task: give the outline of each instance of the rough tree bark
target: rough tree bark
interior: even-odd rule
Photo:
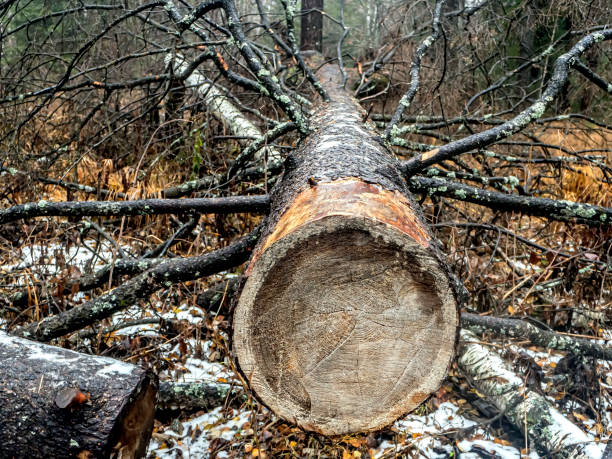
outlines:
[[[284,173],[271,196],[271,211],[264,224],[264,230],[245,273],[245,282],[234,313],[233,348],[240,368],[254,393],[278,415],[305,428],[329,435],[378,429],[417,406],[440,386],[454,355],[459,317],[454,284],[400,172],[397,163],[369,126],[362,123],[363,112],[350,96],[336,86],[341,76],[336,66],[325,66],[320,75],[332,102],[322,104],[311,120],[314,131],[286,161]]]
[[[0,331],[0,360],[2,364],[0,375],[0,435],[2,442],[0,457],[108,457],[112,455],[126,458],[144,456],[152,432],[158,380],[150,371],[106,357],[92,356],[9,336]]]

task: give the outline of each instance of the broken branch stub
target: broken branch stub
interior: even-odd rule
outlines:
[[[264,230],[245,273],[245,280],[234,314],[233,348],[239,367],[253,392],[276,414],[308,430],[334,435],[379,429],[416,407],[437,389],[446,375],[454,354],[459,318],[455,289],[447,270],[399,171],[397,163],[368,126],[361,123],[362,111],[349,95],[335,85],[339,72],[328,64],[320,73],[332,101],[321,105],[312,120],[315,130],[285,162],[285,170],[271,197],[271,212],[264,224]]]

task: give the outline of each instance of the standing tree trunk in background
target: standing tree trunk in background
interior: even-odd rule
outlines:
[[[271,211],[245,274],[247,278],[234,315],[234,351],[246,381],[263,402],[277,414],[309,430],[331,435],[379,429],[420,404],[440,386],[453,359],[459,319],[456,297],[448,271],[400,173],[397,161],[376,137],[375,131],[362,123],[363,111],[339,85],[341,78],[336,66],[326,65],[319,76],[332,101],[321,105],[312,119],[314,131],[286,161],[284,174],[271,196]]]
[[[380,19],[379,13],[380,7],[380,2],[377,0],[368,0],[365,7],[366,13],[366,38],[369,42],[369,46],[371,50],[378,49],[379,45],[379,34],[380,30],[378,26],[378,22]]]
[[[171,158],[175,158],[179,151],[180,147],[184,140],[181,134],[182,127],[175,122],[180,118],[180,109],[184,102],[186,91],[185,81],[179,78],[171,79],[168,84],[168,96],[164,107],[165,109],[165,116],[163,130],[163,134],[168,138],[176,137],[181,139],[181,141],[172,144],[169,156]]]
[[[303,51],[313,51],[322,52],[322,42],[323,20],[322,14],[319,12],[323,10],[324,4],[324,0],[302,0],[301,39],[300,49]]]

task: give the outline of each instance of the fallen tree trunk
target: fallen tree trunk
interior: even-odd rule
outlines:
[[[0,375],[0,436],[2,440],[0,457],[108,457],[112,454],[119,457],[143,457],[152,432],[158,379],[149,371],[111,358],[87,355],[10,336],[0,332],[0,360],[2,364]]]
[[[578,427],[572,423],[550,404],[546,398],[527,388],[523,380],[512,371],[499,355],[481,345],[475,335],[468,331],[462,331],[462,339],[459,346],[458,365],[473,386],[489,401],[494,404],[515,427],[528,435],[530,439],[546,457],[586,459],[602,457],[603,449],[592,440]]]
[[[258,138],[262,135],[260,129],[249,120],[240,109],[235,106],[228,96],[223,94],[217,87],[206,79],[204,75],[197,70],[191,70],[189,65],[181,55],[168,55],[166,58],[166,63],[171,64],[179,75],[189,73],[185,80],[188,86],[196,88],[197,92],[202,96],[206,105],[215,115],[219,119],[227,123],[231,131],[236,135],[242,136],[241,143],[245,144],[250,140]],[[265,147],[260,154],[256,156],[257,161],[263,159],[265,154],[268,161],[273,163],[281,161],[281,156],[279,151],[273,147]]]
[[[481,334],[493,334],[499,336],[504,336],[515,339],[527,339],[534,345],[549,349],[553,349],[573,354],[588,356],[604,360],[612,360],[612,342],[608,342],[598,339],[588,339],[576,337],[549,330],[541,329],[521,318],[505,318],[490,316],[483,316],[476,314],[464,312],[461,316],[460,324],[474,333]],[[219,282],[197,296],[196,303],[200,308],[217,313],[228,314],[228,309],[224,308],[223,299],[234,296],[238,287],[238,278],[230,278]]]
[[[233,350],[245,379],[258,397],[278,415],[307,429],[329,435],[379,429],[420,404],[440,385],[453,358],[458,329],[459,315],[453,281],[409,192],[396,161],[376,137],[374,131],[362,123],[363,112],[348,94],[335,86],[340,77],[335,67],[325,66],[321,77],[332,102],[321,105],[312,120],[314,131],[286,161],[284,173],[271,196],[271,211],[263,226],[263,232],[245,274],[245,281],[234,314]]]

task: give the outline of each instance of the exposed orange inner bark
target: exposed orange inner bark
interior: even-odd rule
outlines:
[[[387,190],[377,185],[368,183],[356,178],[347,178],[330,182],[324,182],[302,191],[279,220],[274,230],[254,254],[246,274],[250,274],[251,270],[260,254],[264,252],[270,245],[304,225],[326,217],[335,215],[360,216],[385,223],[408,235],[424,248],[429,246],[430,240],[427,232],[416,216],[409,200],[399,192]]]

